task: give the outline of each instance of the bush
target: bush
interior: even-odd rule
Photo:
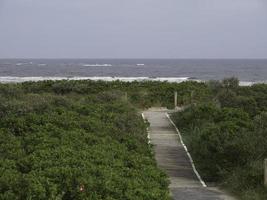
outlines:
[[[45,92],[32,93],[32,88],[30,93],[23,93],[13,96],[9,94],[1,93],[2,99],[0,106],[1,111],[0,126],[0,199],[87,199],[125,199],[133,200],[145,199],[150,200],[169,199],[168,182],[166,175],[157,168],[151,148],[147,143],[146,125],[133,106],[122,98],[123,93],[110,91],[88,96],[80,94],[74,94],[73,91],[78,89],[76,85],[67,82],[52,88],[61,94],[59,95],[47,90],[51,88],[45,86]],[[42,88],[40,83],[36,83],[38,87]]]
[[[185,141],[198,169],[203,177],[207,181],[216,182],[224,186],[245,200],[254,199],[260,200],[266,199],[267,195],[267,191],[263,186],[263,161],[267,156],[267,116],[266,112],[260,112],[257,106],[261,107],[260,103],[257,99],[258,95],[262,91],[257,88],[257,93],[255,94],[255,88],[251,87],[246,89],[250,95],[246,96],[242,96],[244,91],[240,92],[238,88],[234,87],[236,91],[221,89],[216,95],[218,100],[214,99],[214,103],[204,103],[197,105],[193,105],[182,111],[171,115],[176,124],[181,130]],[[219,101],[221,104],[217,106],[216,101]]]

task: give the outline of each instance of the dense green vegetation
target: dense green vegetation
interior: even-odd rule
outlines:
[[[173,109],[173,92],[178,91],[178,104],[186,108],[181,112],[175,113],[172,117],[184,136],[185,141],[201,174],[206,181],[219,183],[238,195],[244,200],[257,199],[267,199],[267,191],[263,186],[263,159],[267,157],[267,85],[259,84],[248,87],[239,87],[237,79],[233,78],[221,81],[212,81],[208,83],[186,82],[182,83],[152,82],[134,82],[130,83],[117,81],[113,82],[93,81],[57,81],[29,82],[18,84],[0,84],[0,199],[124,199],[135,199],[160,200],[169,199],[168,184],[166,176],[157,168],[151,148],[147,143],[146,126],[137,110],[155,106],[165,106]]]
[[[183,134],[186,143],[191,153],[199,171],[206,181],[211,182],[218,182],[245,200],[249,200],[254,199],[263,200],[267,199],[267,190],[263,185],[263,161],[267,156],[267,85],[263,84],[254,85],[250,87],[240,87],[235,77],[230,79],[226,79],[220,82],[214,80],[208,84],[213,96],[210,100],[204,103],[202,102],[194,103],[181,112],[175,114],[171,116]]]
[[[48,82],[0,85],[0,199],[12,200],[35,199],[71,199],[110,200],[114,199],[133,200],[165,200],[169,199],[168,182],[166,175],[157,168],[151,148],[147,143],[146,125],[134,107],[126,101],[123,93],[106,91],[108,84],[102,83],[93,85],[92,82],[66,82]]]
[[[72,93],[83,95],[87,94],[88,95],[98,94],[99,92],[106,91],[123,95],[127,97],[129,102],[130,102],[137,107],[142,108],[147,108],[153,106],[162,106],[172,108],[174,100],[173,99],[173,95],[174,91],[178,91],[178,104],[188,104],[191,102],[199,102],[205,101],[211,97],[211,93],[206,84],[202,83],[192,82],[175,83],[161,82],[153,82],[149,81],[145,82],[126,82],[116,81],[112,82],[96,81],[90,81],[86,80],[84,81],[48,81],[32,83],[33,82],[28,82],[21,84],[15,85],[9,85],[9,87],[3,86],[1,90],[6,93],[16,94],[20,92],[23,93],[53,93],[62,95]]]

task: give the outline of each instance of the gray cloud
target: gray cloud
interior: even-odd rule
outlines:
[[[175,58],[236,58],[267,58],[267,4],[265,0],[146,0],[136,0],[132,1],[126,0],[49,0],[0,0],[0,57],[43,57],[106,58],[156,57]]]

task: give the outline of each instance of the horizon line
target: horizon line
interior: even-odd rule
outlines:
[[[139,57],[131,58],[98,58],[80,57],[82,58],[76,57],[57,57],[59,58],[53,57],[38,57],[34,58],[28,57],[11,57],[3,58],[5,57],[0,57],[0,60],[9,59],[28,59],[37,60],[41,59],[48,60],[61,60],[59,59],[71,60],[75,59],[80,60],[86,60],[84,59],[93,60],[132,60],[267,60],[267,56],[266,58],[237,58],[239,57],[233,58],[194,58],[137,58]]]

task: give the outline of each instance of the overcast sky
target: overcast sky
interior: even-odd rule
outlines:
[[[267,58],[267,0],[262,0],[0,0],[0,58],[7,58],[123,58]]]

